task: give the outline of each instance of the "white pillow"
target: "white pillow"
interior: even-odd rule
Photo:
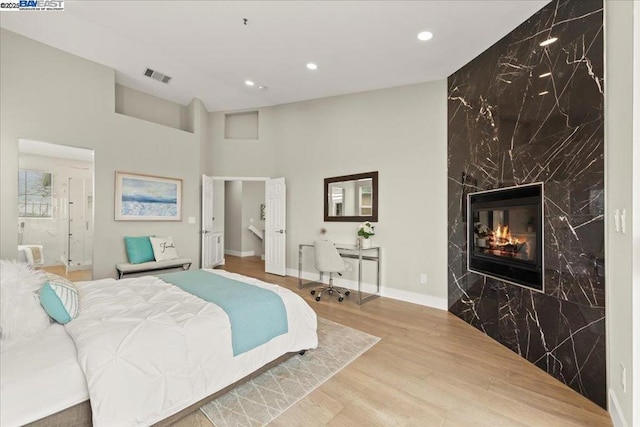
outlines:
[[[47,279],[43,273],[32,269],[27,264],[10,261],[0,260],[0,340],[8,341],[31,335],[46,329],[50,326],[49,317],[41,305],[36,292]]]
[[[154,257],[156,261],[162,261],[175,259],[180,258],[176,250],[175,245],[171,237],[150,237],[150,241],[153,249]]]

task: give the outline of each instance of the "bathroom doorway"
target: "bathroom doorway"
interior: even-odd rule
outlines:
[[[38,268],[75,280],[88,280],[92,278],[93,264],[94,172],[94,154],[93,150],[25,139],[19,139],[18,216],[18,246],[20,260]]]

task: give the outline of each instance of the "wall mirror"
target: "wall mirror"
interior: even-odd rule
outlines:
[[[328,178],[324,178],[324,221],[343,222],[361,222],[365,221],[378,222],[378,171]]]
[[[93,275],[94,225],[94,154],[93,150],[19,138],[17,214],[18,212],[18,260],[26,263],[35,268],[59,275],[74,281],[91,280]]]

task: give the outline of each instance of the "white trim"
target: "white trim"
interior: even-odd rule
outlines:
[[[239,257],[244,257],[255,256],[255,251],[238,251],[227,249],[225,249],[224,254]]]
[[[633,5],[634,10],[633,27],[633,99],[632,104],[634,121],[633,119],[633,144],[632,183],[633,187],[632,208],[633,213],[632,220],[632,259],[638,259],[640,253],[640,124],[637,118],[640,113],[640,2],[636,0]],[[637,425],[640,421],[640,264],[635,261],[632,265],[632,348],[630,373],[631,381],[630,387],[631,399],[631,415],[630,423]]]
[[[380,295],[384,297],[416,304],[442,310],[448,310],[448,302],[447,298],[443,298],[392,288],[381,286]],[[334,277],[334,286],[343,287],[353,290],[357,290],[357,281],[339,277]],[[306,280],[317,281],[319,277],[317,272],[310,272],[302,271],[302,278]],[[362,291],[368,293],[375,293],[377,286],[374,284],[362,282]],[[289,268],[286,270],[287,276],[298,278],[298,270]],[[328,275],[324,274],[324,282],[328,284]]]
[[[609,411],[611,420],[614,427],[628,427],[628,423],[627,423],[613,389],[609,389]]]
[[[386,297],[398,300],[447,311],[448,309],[448,299],[437,297],[430,295],[423,294],[391,288],[382,288],[381,294]]]

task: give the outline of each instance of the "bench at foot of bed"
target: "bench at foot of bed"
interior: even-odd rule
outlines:
[[[175,259],[162,261],[155,261],[140,263],[139,264],[123,263],[116,264],[116,269],[118,272],[118,279],[122,279],[127,274],[139,273],[155,271],[180,267],[184,270],[188,270],[192,264],[192,260],[189,258],[179,258]]]

